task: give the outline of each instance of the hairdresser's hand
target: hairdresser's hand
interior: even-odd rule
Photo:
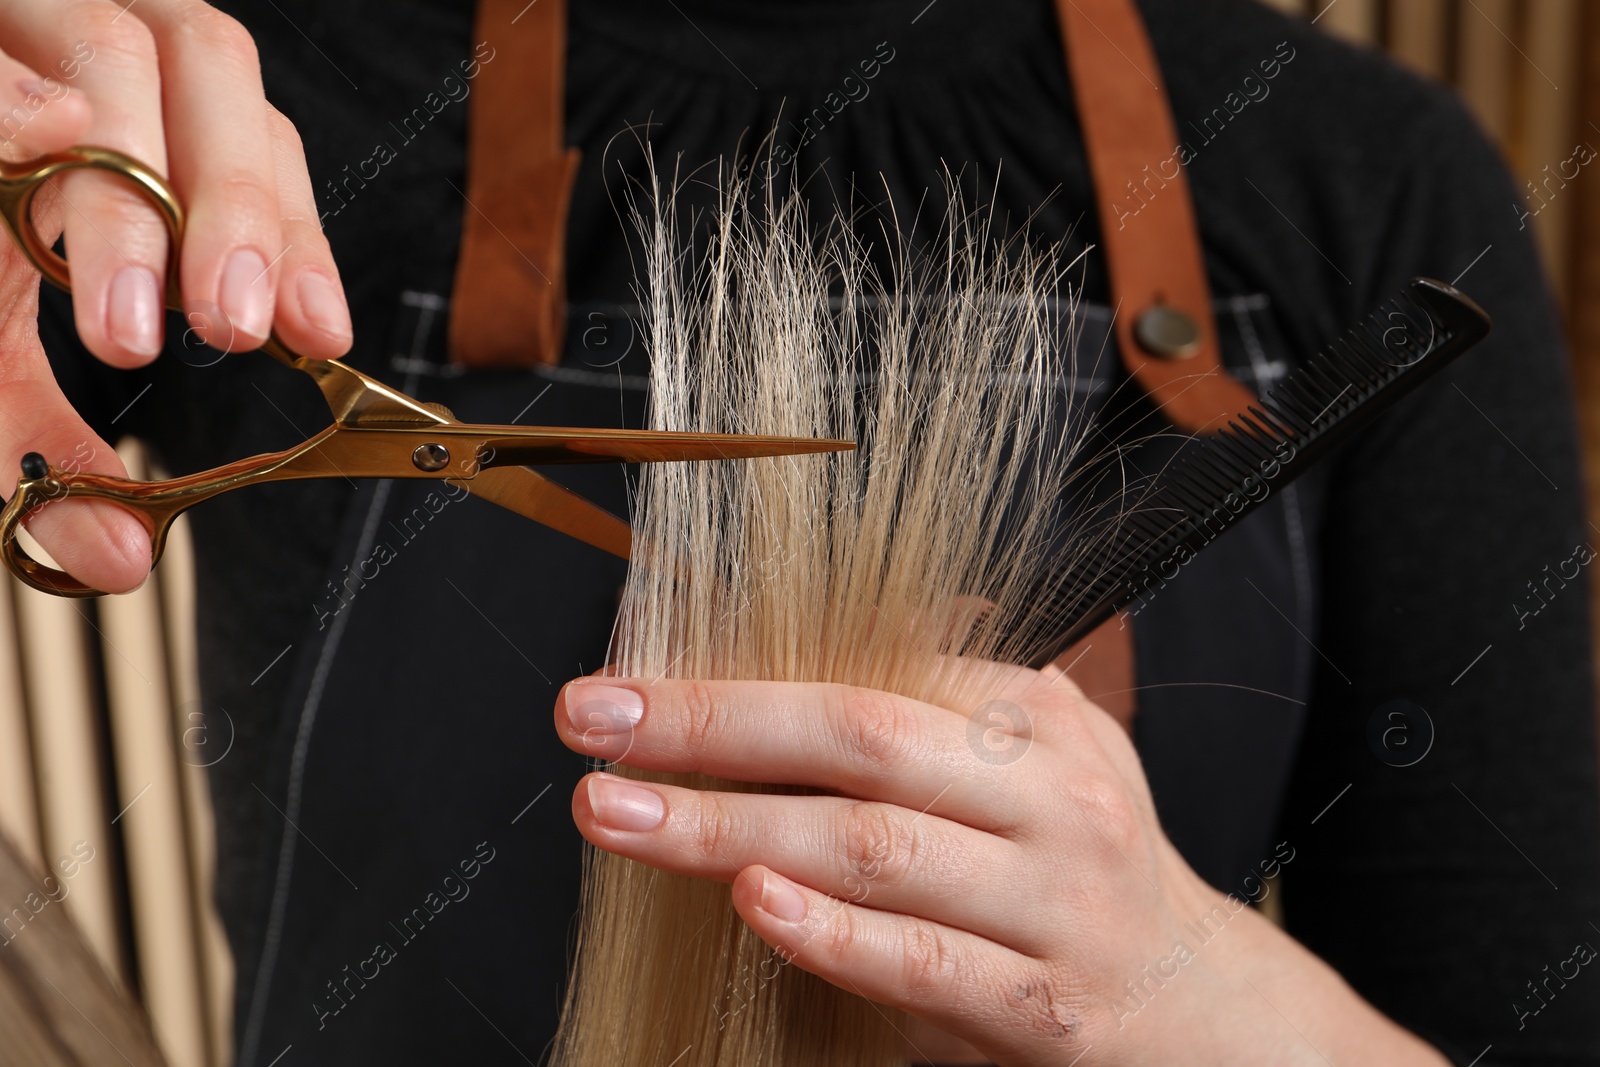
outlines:
[[[0,7],[0,156],[13,162],[85,142],[123,150],[169,176],[188,209],[188,229],[181,253],[183,305],[194,336],[226,351],[256,348],[273,329],[308,357],[333,357],[350,347],[351,324],[339,277],[320,227],[305,162],[294,127],[266,103],[252,38],[235,20],[196,0],[142,0],[129,6],[107,0],[6,0]],[[63,232],[73,273],[76,330],[92,353],[112,366],[137,368],[153,359],[163,346],[163,286],[169,249],[164,223],[131,189],[107,175],[78,172],[65,177],[35,208],[36,224],[48,242]],[[0,236],[0,480],[14,485],[22,453],[37,450],[58,465],[120,475],[126,472],[115,454],[68,405],[54,381],[37,336],[38,279],[9,241]],[[41,509],[28,528],[76,578],[112,592],[132,588],[149,569],[150,540],[133,516],[109,504],[66,500]]]
[[[1182,860],[1157,823],[1140,762],[1124,730],[1063,677],[1018,669],[979,720],[887,693],[821,684],[584,679],[567,684],[557,705],[557,726],[569,748],[639,768],[820,788],[833,796],[781,796],[689,790],[592,773],[582,781],[572,802],[579,829],[596,846],[674,872],[732,883],[733,903],[748,924],[793,964],[956,1035],[1001,1065],[1193,1063],[1445,1063],[1441,1057],[1357,998],[1334,973],[1239,900],[1210,889]],[[1261,864],[1269,874],[1294,855],[1287,843]],[[1264,883],[1247,880],[1240,892],[1261,896]]]

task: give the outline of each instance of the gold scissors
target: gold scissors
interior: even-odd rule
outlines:
[[[104,594],[30,558],[16,538],[19,525],[38,508],[67,497],[109,500],[130,509],[144,523],[152,540],[152,566],[160,559],[172,521],[187,508],[233,489],[269,481],[331,477],[462,479],[473,494],[622,558],[628,558],[632,533],[626,521],[528,468],[529,464],[684,461],[806,454],[853,449],[850,441],[750,435],[461,423],[441,405],[420,402],[336,360],[312,360],[298,355],[274,335],[260,347],[263,352],[312,377],[332,409],[334,423],[302,444],[283,451],[245,458],[213,469],[165,481],[146,482],[56,468],[37,452],[24,456],[17,490],[0,512],[0,552],[7,567],[26,585],[56,595],[79,598]],[[41,239],[30,216],[34,198],[50,179],[69,170],[87,168],[111,172],[131,181],[164,217],[173,245],[167,271],[165,304],[182,311],[177,260],[184,227],[184,211],[168,181],[141,162],[111,148],[81,146],[21,164],[0,164],[0,219],[28,259],[53,284],[70,292],[69,264]]]

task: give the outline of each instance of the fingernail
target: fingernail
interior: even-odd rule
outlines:
[[[220,305],[236,329],[252,337],[264,338],[270,333],[272,312],[270,280],[267,275],[267,262],[261,254],[251,249],[239,249],[230,256],[223,272],[220,291]]]
[[[769,871],[764,873],[761,895],[761,908],[784,922],[796,922],[804,918],[807,911],[807,904],[805,899],[788,881]]]
[[[314,328],[342,342],[350,341],[353,336],[352,322],[346,305],[332,281],[321,273],[309,270],[302,273],[297,285],[298,295],[303,313]]]
[[[160,288],[154,273],[146,268],[127,266],[118,271],[113,277],[108,308],[108,332],[112,339],[127,350],[143,356],[153,356],[159,353],[161,345],[162,307]]]
[[[588,795],[590,806],[597,820],[610,828],[627,831],[649,831],[660,825],[665,815],[664,801],[658,793],[623,780],[609,777],[596,777],[589,780]]]
[[[566,687],[564,699],[569,720],[575,728],[584,732],[605,734],[626,732],[638,724],[643,715],[643,698],[637,691],[610,686],[591,684],[573,684]]]

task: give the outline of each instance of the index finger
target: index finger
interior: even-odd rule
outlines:
[[[903,696],[865,688],[828,683],[661,680],[599,678],[570,681],[558,697],[556,723],[564,742],[576,751],[648,770],[703,773],[738,781],[807,786],[923,811],[933,805],[940,816],[1003,835],[1023,823],[1027,787],[1024,774],[1035,714],[1071,698],[1067,692],[1037,685],[1016,701],[1006,701],[1008,716],[992,722],[981,703],[976,718]]]

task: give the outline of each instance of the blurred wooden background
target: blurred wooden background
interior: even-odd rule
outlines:
[[[28,904],[25,898],[0,900],[0,938],[26,949],[51,932],[43,921],[45,909],[69,913],[109,974],[142,1001],[171,1067],[218,1067],[228,1062],[232,965],[211,901],[212,827],[204,767],[228,744],[228,726],[193,718],[199,712],[193,619],[192,556],[187,528],[179,522],[157,574],[135,594],[91,600],[60,599],[31,591],[10,579],[0,584],[0,830],[54,879]],[[119,449],[135,477],[149,476],[140,448],[131,441]],[[60,863],[87,854],[70,879],[62,876]],[[106,1047],[94,1062],[119,1061]],[[20,1062],[0,1048],[0,1063]],[[76,990],[61,990],[60,995],[78,1001]]]
[[[231,965],[210,902],[211,828],[203,765],[221,756],[232,735],[226,722],[200,719],[192,627],[192,579],[187,537],[180,528],[156,577],[135,595],[92,601],[57,600],[0,581],[0,828],[39,864],[54,869],[78,847],[93,849],[94,860],[80,864],[59,907],[74,918],[107,971],[143,1002],[172,1067],[220,1067],[227,1062]],[[1276,6],[1315,20],[1319,29],[1383,49],[1422,74],[1454,84],[1503,148],[1519,183],[1541,180],[1581,142],[1600,147],[1600,58],[1600,0],[1270,0]],[[1533,221],[1550,278],[1565,310],[1585,435],[1591,503],[1600,501],[1600,175],[1586,169],[1555,192]],[[29,912],[22,900],[0,900],[0,938],[26,937]],[[135,472],[144,467],[136,445],[123,449]]]

